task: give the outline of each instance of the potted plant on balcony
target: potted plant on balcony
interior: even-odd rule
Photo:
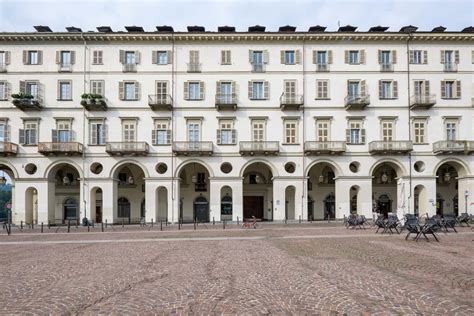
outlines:
[[[81,104],[83,106],[85,106],[89,104],[93,105],[98,104],[102,105],[100,106],[104,106],[106,105],[105,100],[104,101],[102,95],[99,94],[85,93],[81,95],[82,99]]]
[[[13,94],[12,95],[13,100],[12,103],[17,106],[26,103],[33,103],[34,105],[38,105],[38,101],[36,100],[34,100],[34,96],[30,94],[19,92],[21,93]]]

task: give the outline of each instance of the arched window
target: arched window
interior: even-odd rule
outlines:
[[[228,195],[227,195],[223,197],[221,201],[221,215],[232,215],[232,197]]]
[[[74,198],[69,198],[65,200],[64,205],[64,219],[67,220],[73,219],[77,219],[77,204]]]

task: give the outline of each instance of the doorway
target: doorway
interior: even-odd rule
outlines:
[[[254,216],[258,219],[263,219],[264,197],[262,196],[244,196],[243,203],[243,213],[244,219],[249,219],[253,216]]]
[[[384,215],[385,218],[388,218],[388,213],[391,212],[391,201],[387,194],[381,194],[378,200],[378,208],[380,213]]]
[[[64,220],[77,220],[77,204],[75,200],[71,198],[68,198],[64,203]]]
[[[209,204],[206,198],[201,196],[197,198],[196,198],[194,202],[194,218],[199,222],[209,222]]]
[[[335,195],[333,194],[329,194],[324,201],[325,211],[324,219],[335,219]]]

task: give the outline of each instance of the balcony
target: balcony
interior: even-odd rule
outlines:
[[[341,154],[346,151],[346,142],[342,141],[306,141],[304,144],[304,153],[307,155],[330,155]]]
[[[58,65],[58,72],[72,72],[72,64],[61,63],[59,64]]]
[[[7,65],[3,63],[0,63],[0,73],[4,73],[7,72]]]
[[[37,95],[36,97],[31,95],[23,94],[12,94],[12,104],[23,111],[40,111],[42,108],[42,100]]]
[[[237,96],[235,93],[229,94],[223,94],[217,93],[216,96],[215,104],[217,109],[220,110],[233,110],[235,111],[237,107]]]
[[[75,156],[82,155],[83,151],[83,144],[76,142],[40,142],[38,145],[38,151],[39,153],[47,156],[51,155],[60,156]]]
[[[393,72],[394,70],[393,64],[391,63],[384,63],[380,64],[380,71],[383,72]]]
[[[201,63],[188,63],[187,66],[187,72],[192,73],[200,73],[201,71]]]
[[[198,141],[194,142],[173,142],[173,151],[177,156],[181,155],[185,156],[200,155],[207,155],[211,156],[213,153],[213,142],[207,142]]]
[[[124,63],[123,66],[123,72],[137,72],[137,65],[134,63]]]
[[[320,63],[316,64],[316,72],[329,72],[329,64],[325,63]]]
[[[107,109],[107,105],[106,101],[101,95],[93,94],[83,94],[82,96],[81,105],[88,111],[106,111]]]
[[[257,155],[279,155],[279,141],[240,141],[240,155],[248,155],[252,156]]]
[[[346,110],[354,109],[355,110],[360,110],[364,108],[368,105],[370,104],[370,95],[363,95],[360,94],[356,95],[350,95],[346,96],[345,101],[345,106]]]
[[[463,141],[465,140],[452,141],[446,140],[448,141],[440,141],[433,143],[433,153],[436,155],[443,154],[456,155],[466,155],[474,153],[474,141]]]
[[[303,104],[304,103],[302,95],[292,94],[287,94],[283,93],[280,98],[280,108],[283,110],[299,110]]]
[[[265,69],[264,64],[257,64],[253,63],[252,66],[252,72],[256,73],[260,73],[265,72]]]
[[[416,94],[410,97],[410,109],[427,109],[433,106],[436,102],[436,95],[434,94]]]
[[[106,145],[106,151],[109,155],[114,156],[146,156],[149,151],[149,145],[145,142],[107,142]]]
[[[412,141],[373,141],[369,143],[369,153],[373,155],[381,155],[392,154],[390,155],[399,154],[405,154],[411,152],[413,149],[413,145]]]
[[[18,145],[10,142],[2,141],[4,142],[0,142],[0,156],[14,156],[17,154],[18,150]]]
[[[457,64],[453,63],[445,63],[444,66],[444,72],[457,72]]]
[[[148,104],[152,110],[164,110],[171,111],[173,106],[173,101],[172,97],[168,94],[154,94],[148,96]]]

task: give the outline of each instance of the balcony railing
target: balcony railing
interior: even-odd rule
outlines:
[[[380,71],[383,72],[393,72],[394,70],[393,64],[391,63],[384,63],[380,64]]]
[[[302,95],[294,94],[289,94],[283,93],[280,97],[280,106],[282,110],[299,110],[300,108],[303,104],[304,103]]]
[[[42,99],[38,97],[34,97],[33,99],[27,98],[13,98],[12,103],[15,106],[23,111],[40,111],[42,108]]]
[[[123,66],[123,72],[136,72],[137,70],[137,65],[134,63],[124,63]]]
[[[215,104],[218,110],[235,110],[237,106],[237,95],[234,93],[229,94],[225,94],[217,93],[216,96],[215,100]]]
[[[440,141],[433,143],[433,152],[435,155],[442,154],[470,154],[474,152],[474,141],[467,141],[461,140],[453,141],[448,140],[444,141]]]
[[[350,95],[346,96],[345,101],[345,105],[346,109],[362,109],[366,106],[370,104],[370,95],[366,94],[365,95],[359,94],[355,95]]]
[[[261,73],[261,72],[265,72],[265,69],[264,64],[256,63],[252,63],[252,72]]]
[[[58,71],[61,72],[72,72],[72,64],[68,63],[61,63],[59,64],[58,65]]]
[[[240,154],[243,155],[271,155],[269,154],[278,155],[279,153],[279,141],[240,141]]]
[[[187,66],[187,72],[193,73],[197,73],[201,72],[201,63],[188,63]]]
[[[3,63],[0,63],[0,73],[4,73],[7,72],[7,65]]]
[[[304,151],[306,155],[313,155],[334,154],[343,154],[346,150],[346,142],[342,141],[306,141],[304,144]]]
[[[369,154],[405,154],[413,150],[413,145],[412,141],[373,141],[369,143]]]
[[[434,94],[416,94],[411,96],[410,101],[410,108],[413,109],[424,109],[432,107],[436,102],[436,95]]]
[[[2,141],[4,142],[0,142],[0,156],[13,156],[17,154],[18,150],[18,145],[10,142]]]
[[[168,94],[153,94],[148,96],[148,103],[151,109],[156,110],[171,110],[173,106],[173,101],[172,97]]]
[[[83,145],[78,142],[40,142],[38,145],[38,152],[44,155],[61,155],[68,156],[81,155],[83,152]]]
[[[457,72],[457,64],[453,63],[445,63],[444,66],[444,72]]]
[[[317,64],[316,65],[316,71],[319,72],[329,72],[329,64],[325,63],[319,63]]]
[[[173,142],[173,152],[177,155],[182,155],[186,156],[195,155],[212,155],[213,151],[213,143],[206,141],[197,141],[193,142]]]
[[[107,142],[106,145],[106,151],[109,155],[116,156],[123,156],[127,155],[138,156],[144,156],[148,154],[149,150],[149,145],[145,142]]]
[[[81,105],[88,111],[106,111],[107,109],[107,103],[105,98],[83,98],[81,101]]]

